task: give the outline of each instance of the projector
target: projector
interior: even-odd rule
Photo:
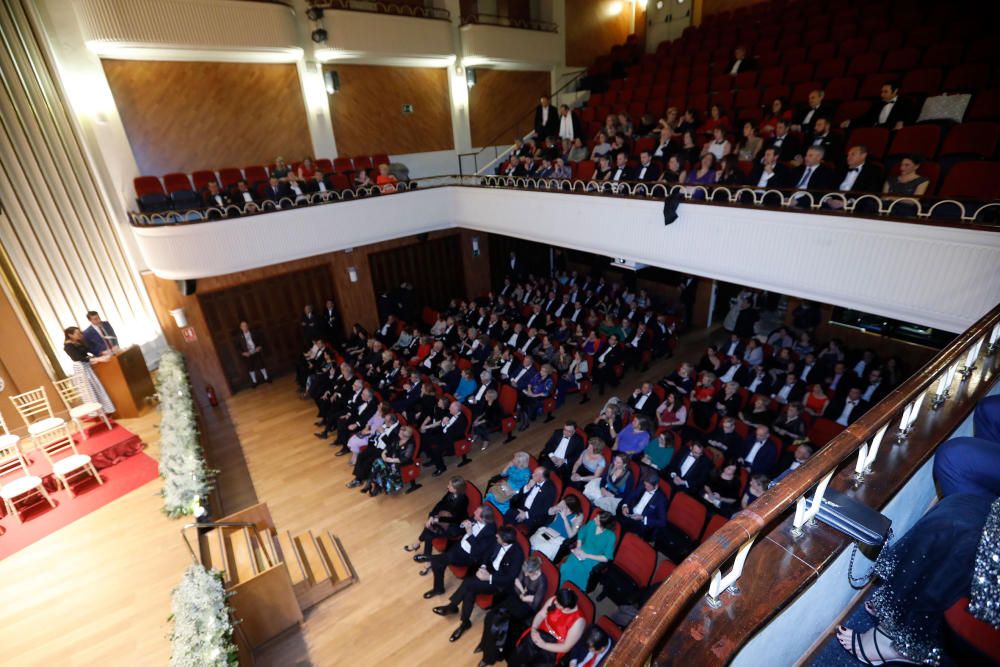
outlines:
[[[647,267],[646,265],[624,258],[613,258],[611,264],[615,267],[633,271],[637,271]]]

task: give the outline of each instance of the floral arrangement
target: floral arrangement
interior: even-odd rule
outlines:
[[[199,441],[194,404],[183,355],[170,347],[161,358],[157,375],[157,390],[161,414],[160,431],[160,458],[159,471],[165,483],[161,494],[164,498],[163,512],[173,518],[191,515],[201,516],[205,511],[201,503],[211,489],[213,473],[206,465]]]
[[[174,625],[171,637],[172,648],[170,663],[171,667],[221,667],[238,664],[237,648],[232,640],[233,632],[229,606],[226,601],[229,595],[224,588],[220,572],[209,571],[197,563],[186,570],[180,583],[173,591],[171,619]]]

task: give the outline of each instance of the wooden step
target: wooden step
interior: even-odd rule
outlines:
[[[314,586],[332,579],[332,572],[329,565],[319,549],[318,541],[310,530],[295,537],[295,541],[303,558],[303,564],[308,582]]]
[[[321,534],[319,540],[319,547],[327,561],[333,573],[333,579],[335,583],[339,583],[353,580],[354,576],[338,541],[334,535],[328,530]]]
[[[280,561],[277,557],[269,530],[265,527],[256,529],[254,535],[255,539],[255,543],[260,553],[260,558],[264,570],[276,565]]]
[[[227,535],[229,550],[234,578],[233,583],[245,582],[257,575],[261,570],[249,530],[246,526],[228,530]]]
[[[199,536],[199,541],[206,547],[202,549],[202,554],[207,554],[207,558],[208,562],[202,562],[207,567],[220,571],[224,574],[223,580],[225,584],[231,579],[230,572],[230,565],[226,557],[226,547],[224,543],[224,537],[222,529],[218,528],[214,528]]]
[[[293,586],[297,587],[301,584],[307,584],[307,581],[302,562],[302,557],[291,535],[290,531],[279,531],[277,535],[277,546],[280,553],[280,559],[286,564]]]

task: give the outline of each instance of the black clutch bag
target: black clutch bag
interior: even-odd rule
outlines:
[[[827,489],[820,505],[816,518],[822,522],[840,531],[856,542],[875,547],[880,547],[887,541],[891,528],[891,521],[888,517],[839,491]],[[806,498],[807,509],[812,507],[812,498]]]

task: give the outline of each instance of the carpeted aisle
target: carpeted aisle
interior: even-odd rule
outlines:
[[[144,453],[139,452],[99,471],[105,484],[99,486],[92,478],[88,481],[80,480],[75,487],[77,496],[71,497],[64,489],[51,494],[57,506],[53,508],[43,501],[23,514],[24,523],[19,523],[15,516],[9,515],[0,519],[0,560],[18,551],[154,479],[158,476],[158,462]]]

